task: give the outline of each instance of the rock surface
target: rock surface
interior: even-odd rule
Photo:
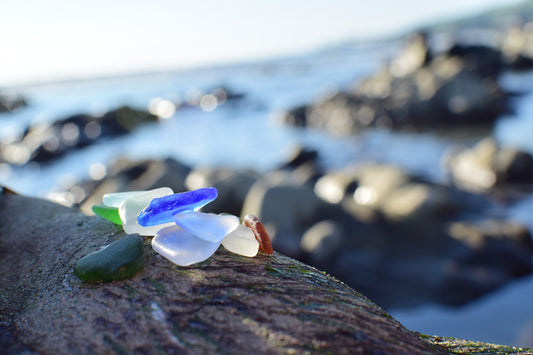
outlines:
[[[2,291],[0,307],[2,332],[9,334],[1,338],[9,353],[21,348],[41,353],[176,352],[213,353],[222,351],[242,353],[258,352],[284,353],[290,351],[330,351],[420,354],[433,352],[432,348],[363,296],[317,270],[278,254],[251,259],[220,251],[203,265],[191,268],[178,268],[157,255],[145,244],[145,271],[127,280],[95,285],[81,282],[73,274],[74,265],[80,257],[121,236],[119,229],[110,223],[49,202],[5,193],[0,199],[0,217],[1,285]]]
[[[347,286],[311,267],[276,253],[272,257],[261,256],[250,259],[219,250],[208,262],[192,268],[176,267],[149,249],[149,239],[144,242],[145,270],[129,279],[101,284],[86,284],[74,276],[73,269],[78,258],[122,236],[120,229],[111,223],[47,201],[19,196],[4,188],[0,196],[0,253],[1,259],[0,346],[5,353],[157,353],[305,353],[320,352],[380,354],[441,354],[444,348],[436,340],[408,330],[371,301]]]

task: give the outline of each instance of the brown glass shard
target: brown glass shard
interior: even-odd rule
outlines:
[[[259,242],[259,250],[260,250],[269,255],[273,254],[273,250],[270,238],[265,228],[261,222],[258,217],[248,214],[244,217],[244,226],[251,228],[257,241]]]

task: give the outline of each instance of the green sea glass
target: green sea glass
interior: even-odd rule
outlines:
[[[96,215],[108,220],[116,224],[121,225],[122,225],[122,222],[119,215],[118,208],[119,207],[112,207],[104,205],[92,205],[92,210],[95,214]]]
[[[131,235],[127,235],[109,245],[100,251],[89,254],[79,260],[75,266],[74,273],[82,280],[91,282],[120,280],[130,277],[142,270],[144,266],[143,249],[143,239],[136,233]]]

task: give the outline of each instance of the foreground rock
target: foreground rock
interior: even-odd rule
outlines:
[[[7,355],[24,352],[65,354],[78,353],[259,353],[318,352],[388,354],[436,354],[448,349],[449,344],[442,346],[437,340],[409,331],[380,308],[357,292],[317,270],[276,253],[272,257],[262,256],[250,259],[219,250],[209,261],[192,268],[177,267],[157,255],[149,248],[147,239],[144,246],[145,270],[127,280],[97,284],[86,284],[73,275],[77,259],[124,235],[118,227],[102,219],[85,216],[76,210],[57,205],[47,201],[18,196],[4,189],[0,197],[0,252],[1,258],[0,346]],[[512,348],[516,352],[526,350]]]

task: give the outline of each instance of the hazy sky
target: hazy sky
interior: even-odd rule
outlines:
[[[475,12],[495,5],[520,2],[512,0],[450,0],[433,2],[425,0],[270,0],[266,1],[224,0],[183,1],[179,0],[99,0],[85,1],[59,0],[0,0],[0,87],[8,84],[135,71],[193,66],[237,60],[244,60],[287,53],[293,53],[350,38],[366,38],[390,34],[438,19]]]

